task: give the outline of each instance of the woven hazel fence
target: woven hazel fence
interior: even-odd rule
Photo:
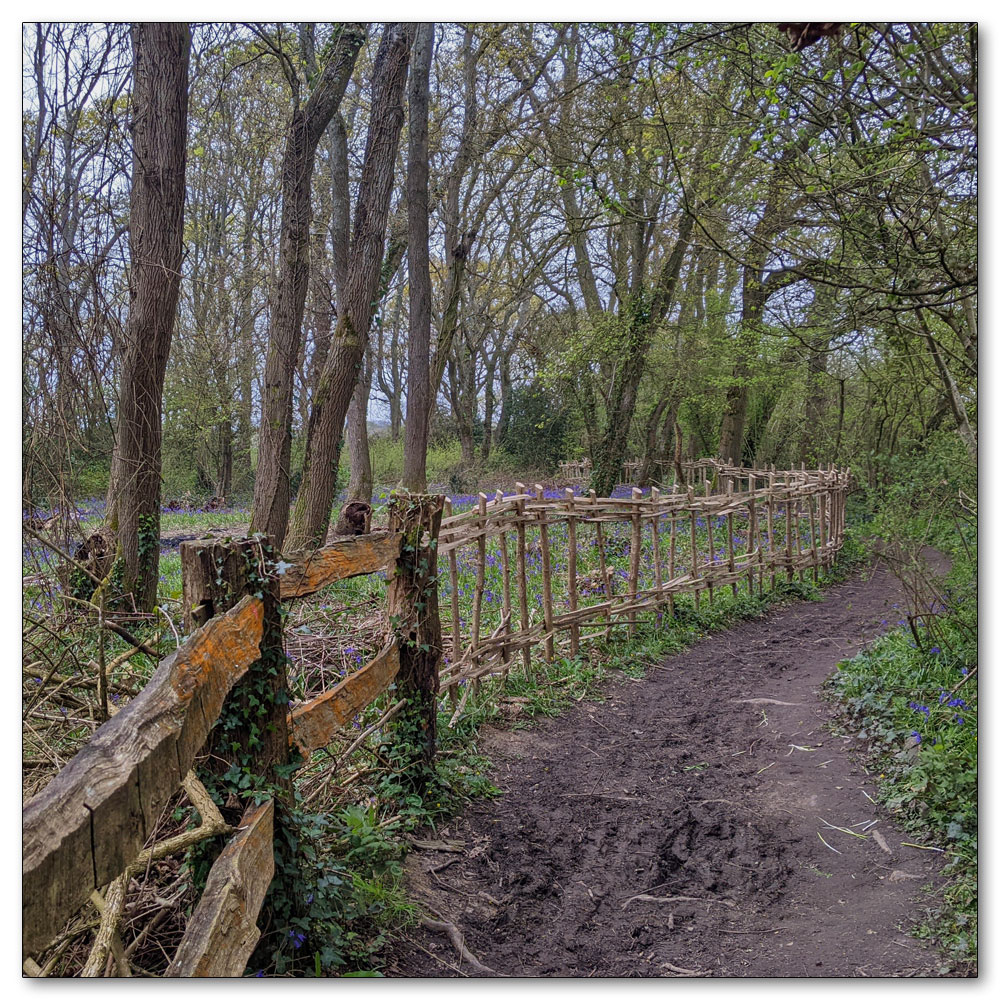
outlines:
[[[479,496],[476,508],[453,516],[446,500],[438,546],[442,584],[441,615],[447,663],[440,676],[443,691],[509,669],[516,658],[530,668],[533,646],[542,645],[546,661],[559,654],[576,654],[583,640],[624,626],[632,636],[640,617],[673,615],[678,595],[692,594],[696,608],[704,598],[712,602],[719,587],[753,594],[810,573],[814,580],[830,567],[844,540],[844,500],[850,472],[836,469],[775,471],[727,466],[709,459],[684,465],[690,484],[667,492],[653,488],[647,496],[634,487],[629,498],[600,498],[567,488],[559,493],[517,483],[514,495]],[[460,569],[475,571],[470,613],[462,614]]]
[[[672,615],[679,595],[713,602],[719,587],[750,593],[829,568],[843,542],[849,471],[831,469],[781,471],[738,468],[705,459],[683,467],[690,484],[615,499],[518,486],[514,495],[479,496],[475,508],[455,514],[444,496],[396,496],[389,504],[389,531],[343,539],[286,564],[264,536],[183,543],[181,551],[187,639],[159,665],[141,692],[111,718],[22,810],[22,958],[27,975],[47,975],[56,965],[59,949],[41,967],[34,959],[77,933],[59,931],[90,900],[101,913],[100,927],[82,975],[98,976],[112,958],[119,975],[130,974],[119,931],[130,881],[153,861],[184,850],[203,839],[228,836],[166,976],[240,975],[261,933],[255,924],[274,871],[272,840],[279,817],[271,799],[248,805],[238,826],[228,826],[192,769],[209,754],[226,756],[225,743],[212,747],[213,727],[225,706],[241,705],[243,678],[263,665],[276,696],[287,692],[281,605],[353,576],[386,573],[385,641],[370,661],[328,690],[287,710],[284,697],[271,698],[266,718],[245,718],[247,732],[263,732],[254,767],[266,777],[288,760],[292,747],[305,760],[390,689],[394,703],[381,722],[409,701],[420,710],[432,758],[439,690],[456,702],[453,721],[482,677],[506,672],[519,661],[528,669],[538,644],[546,661],[578,651],[585,640],[623,627],[633,634],[641,617]],[[201,815],[202,826],[152,844],[161,816],[180,786]],[[227,730],[227,741],[243,731]]]

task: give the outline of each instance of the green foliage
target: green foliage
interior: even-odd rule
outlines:
[[[568,414],[565,404],[555,391],[535,383],[514,390],[508,403],[510,418],[509,428],[504,441],[505,450],[520,466],[543,469],[551,472],[567,453]]]
[[[380,432],[369,436],[369,447],[374,481],[383,484],[396,484],[402,479],[404,440],[393,441],[389,435]],[[438,444],[432,444],[428,446],[426,469],[428,482],[437,483],[447,482],[449,475],[461,466],[461,449],[457,439],[453,438]],[[349,474],[349,456],[342,452],[340,475],[345,483]]]
[[[911,835],[947,852],[946,884],[920,915],[920,934],[936,939],[959,963],[975,962],[977,953],[978,693],[975,677],[978,662],[975,470],[955,436],[942,433],[907,458],[886,460],[882,489],[869,489],[863,497],[864,529],[875,534],[915,604],[916,616],[897,606],[899,618],[882,622],[887,632],[855,658],[842,664],[829,685],[870,742],[873,763],[881,772],[880,800],[897,815]],[[918,560],[921,549],[929,543],[952,556],[952,569],[943,583],[929,582]]]

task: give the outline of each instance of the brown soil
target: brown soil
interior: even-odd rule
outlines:
[[[941,856],[902,845],[907,839],[873,803],[878,779],[862,767],[862,741],[831,725],[835,710],[819,690],[836,665],[875,634],[900,590],[888,571],[829,587],[820,603],[800,602],[708,639],[667,660],[641,681],[612,684],[603,703],[584,703],[527,731],[488,731],[482,740],[502,797],[479,803],[428,838],[462,842],[463,853],[415,848],[407,861],[411,894],[417,901],[460,928],[471,953],[497,973],[515,976],[705,976],[756,977],[934,976],[947,972],[940,957],[904,932],[927,902],[923,887],[938,880]],[[395,946],[385,969],[390,976],[477,975],[443,933],[420,927]],[[864,840],[830,828],[825,824],[852,829],[878,818]]]

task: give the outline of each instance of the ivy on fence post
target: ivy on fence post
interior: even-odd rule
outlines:
[[[278,577],[275,570],[279,557],[269,536],[259,535],[241,540],[210,540],[181,543],[181,554],[185,627],[190,630],[232,607],[248,594],[260,598],[264,606],[263,634],[260,645],[261,657],[231,689],[206,748],[209,756],[206,769],[220,779],[230,801],[222,802],[241,813],[249,799],[275,796],[278,805],[291,804],[289,741],[287,725],[288,697]]]
[[[436,703],[439,686],[439,667],[442,655],[442,639],[438,603],[437,547],[444,502],[444,496],[398,494],[391,499],[389,507],[390,530],[403,534],[400,556],[388,587],[388,616],[398,642],[400,666],[397,678],[397,696],[407,700],[406,708],[397,715],[394,725],[397,758],[401,763],[402,778],[419,794],[423,794],[434,760],[436,736]]]

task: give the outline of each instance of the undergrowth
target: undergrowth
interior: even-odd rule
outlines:
[[[843,662],[829,684],[855,725],[870,742],[870,765],[881,775],[879,798],[914,840],[945,855],[944,884],[930,891],[917,921],[916,934],[933,941],[960,967],[972,968],[977,960],[978,908],[978,791],[977,576],[975,470],[945,440],[907,463],[896,463],[889,486],[861,498],[868,532],[876,538],[893,571],[899,576],[909,599],[897,622],[885,621],[886,632],[853,659]],[[929,572],[919,557],[924,545],[932,545],[952,559],[951,570],[942,581]]]

